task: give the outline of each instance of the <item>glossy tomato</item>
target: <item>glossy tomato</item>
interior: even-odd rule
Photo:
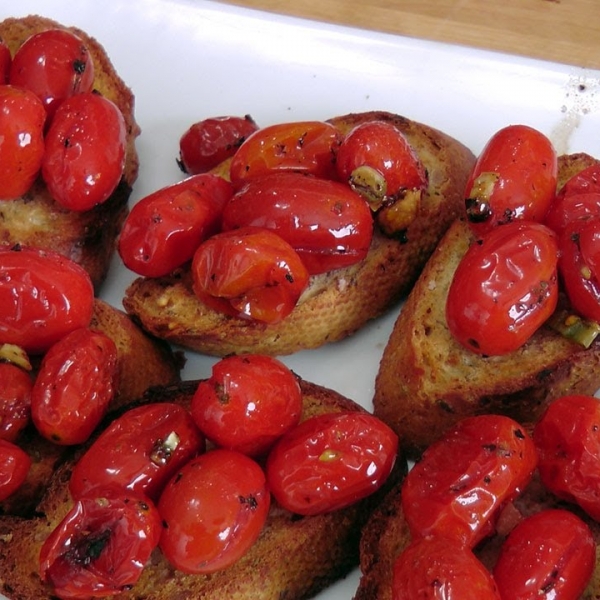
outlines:
[[[416,539],[402,552],[394,562],[392,576],[392,600],[414,600],[418,599],[439,600],[500,600],[501,596],[491,575],[469,548],[454,540],[430,536]]]
[[[94,290],[89,274],[78,264],[59,254],[51,251],[19,246],[10,247],[5,245],[0,247],[0,343],[16,344],[32,354],[42,353],[69,332],[89,325],[92,316],[94,300]]]
[[[189,412],[180,405],[168,402],[145,405],[129,410],[115,420],[106,428],[77,462],[71,474],[69,488],[74,499],[88,494],[94,488],[109,485],[116,485],[156,499],[169,478],[184,464],[197,454],[203,452],[205,447],[204,439],[194,423]]]
[[[502,598],[517,598],[521,600],[580,600],[591,577],[596,564],[596,546],[590,528],[578,517],[569,511],[560,509],[547,509],[531,516],[520,522],[512,531],[502,546],[493,574]]]
[[[191,259],[201,242],[219,230],[224,205],[233,194],[231,184],[221,177],[210,174],[199,174],[159,190],[143,198],[133,206],[123,225],[118,244],[119,253],[125,265],[139,275],[150,277],[159,277],[168,274]]]
[[[468,221],[475,233],[481,235],[497,225],[519,220],[542,221],[555,196],[557,181],[557,154],[550,140],[541,131],[522,125],[510,125],[496,132],[489,140],[478,158],[466,185],[465,200]]]
[[[41,168],[44,151],[44,144],[43,133],[46,114],[40,101],[31,91],[8,85],[0,85],[0,200],[14,199],[26,193],[31,187]]]
[[[193,288],[199,299],[215,309],[226,314],[268,323],[278,323],[291,312],[308,283],[309,275],[302,261],[294,249],[274,231],[253,227],[246,227],[218,234],[201,244],[194,256],[192,264]]]
[[[183,172],[190,174],[204,173],[216,167],[227,159],[232,157],[244,141],[259,128],[250,115],[244,117],[226,116],[209,118],[192,124],[181,137],[179,143],[180,150],[178,163]]]
[[[299,422],[302,411],[302,394],[297,378],[292,371],[277,359],[263,355],[250,354],[225,357],[213,365],[211,377],[200,382],[191,403],[191,413],[201,431],[218,446],[239,451],[251,455],[259,455],[265,453],[279,437]]]
[[[482,415],[461,420],[442,437],[425,451],[422,458],[408,474],[402,486],[402,507],[413,538],[433,535],[456,540],[471,547],[492,531],[500,508],[519,494],[530,480],[537,463],[536,449],[531,438],[521,426],[510,418],[498,415]]]
[[[23,369],[13,364],[0,362],[0,439],[15,442],[19,434],[30,421],[31,392],[33,384],[31,376]]]
[[[584,218],[596,217],[600,217],[600,192],[588,192],[586,193],[563,195],[556,198],[549,210],[544,221],[545,224],[560,236],[571,222]]]
[[[0,39],[0,85],[8,84],[12,60],[11,52],[8,46],[4,40]]]
[[[335,157],[342,138],[341,132],[330,123],[318,121],[303,121],[277,124],[261,128],[247,139],[240,147],[233,157],[230,167],[231,182],[237,187],[250,180],[281,171],[300,173],[328,179],[335,177]]]
[[[398,439],[395,433],[384,423],[372,415],[360,412],[344,412],[319,415],[306,420],[286,433],[275,445],[269,454],[266,467],[269,487],[276,501],[289,511],[304,515],[321,514],[346,507],[373,493],[382,486],[390,474],[397,458]]]
[[[88,210],[108,199],[120,181],[124,168],[126,144],[126,124],[120,109],[111,101],[99,94],[90,92],[78,94],[63,101],[54,116],[45,138],[46,147],[42,167],[42,176],[52,196],[59,204],[71,210],[82,211]]]
[[[131,588],[136,582],[159,541],[162,525],[157,509],[148,498],[115,487],[98,489],[95,493],[76,500],[72,508],[44,542],[40,554],[40,573],[42,580],[52,586],[55,594],[60,597],[81,600],[97,597],[108,597]]]
[[[272,229],[296,249],[311,274],[322,273],[357,263],[365,257],[369,249],[373,233],[373,219],[367,203],[347,186],[338,182],[309,177],[295,173],[280,173],[251,181],[231,198],[225,207],[222,226],[224,231],[250,226]]]
[[[600,161],[597,161],[573,176],[567,181],[559,191],[558,198],[565,197],[570,195],[592,193],[600,193]]]
[[[19,489],[26,479],[32,462],[30,456],[18,446],[13,443],[0,438],[0,501],[7,498]]]
[[[104,333],[87,328],[81,328],[69,333],[49,348],[43,359],[32,389],[31,400],[31,413],[33,422],[38,432],[48,440],[61,445],[80,444],[87,440],[107,411],[116,391],[118,371],[117,348],[114,341]]]
[[[190,461],[170,480],[160,497],[158,507],[164,526],[160,542],[161,550],[174,567],[186,573],[210,573],[224,569],[234,563],[246,553],[261,533],[269,511],[270,499],[264,474],[260,466],[244,454],[230,450],[218,449],[208,452]]]
[[[479,241],[472,244],[458,266],[449,289],[446,306],[446,317],[449,330],[456,340],[466,348],[481,355],[502,355],[519,349],[555,310],[558,297],[557,267],[558,263],[558,244],[555,234],[542,224],[524,221],[517,221],[491,230]]]
[[[64,99],[73,95],[92,90],[94,79],[94,63],[88,48],[78,36],[71,32],[63,29],[50,29],[32,35],[21,45],[13,57],[9,80],[11,84],[31,89],[41,100],[50,116],[54,114],[57,108]]]

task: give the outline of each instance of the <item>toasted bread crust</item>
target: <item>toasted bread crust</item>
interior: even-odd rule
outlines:
[[[405,240],[390,239],[377,232],[367,258],[359,264],[312,278],[310,286],[292,313],[280,323],[268,325],[220,314],[201,303],[193,293],[189,268],[184,268],[172,276],[155,279],[137,278],[127,290],[123,303],[126,310],[154,335],[203,353],[220,356],[232,353],[257,352],[275,355],[283,355],[333,342],[352,334],[370,320],[382,314],[402,298],[409,290],[442,234],[462,209],[464,186],[474,160],[472,153],[457,141],[434,129],[402,117],[382,112],[344,115],[330,120],[344,132],[362,122],[376,119],[391,122],[403,132],[424,164],[429,175],[429,186],[422,203],[420,214],[406,232]]]
[[[106,202],[89,211],[75,212],[61,208],[51,197],[41,177],[28,192],[18,199],[0,202],[0,243],[31,245],[54,249],[81,264],[90,274],[96,288],[104,281],[115,247],[116,239],[128,210],[127,202],[138,173],[138,158],[134,142],[140,131],[134,117],[134,96],[119,76],[104,49],[96,40],[77,28],[64,26],[50,19],[36,15],[31,15],[23,18],[8,18],[0,23],[0,38],[5,41],[13,53],[32,34],[52,28],[63,28],[73,32],[83,40],[91,53],[95,68],[94,89],[117,104],[124,116],[127,128],[127,147],[124,174],[117,188]]]
[[[489,412],[499,412],[510,416],[525,426],[534,422],[550,401],[562,395],[570,393],[593,394],[600,386],[600,342],[596,341],[587,350],[544,325],[519,351],[503,356],[483,357],[464,349],[451,335],[446,325],[445,310],[447,292],[455,270],[473,238],[467,224],[459,219],[450,228],[423,271],[401,311],[383,354],[375,384],[374,413],[401,434],[408,455],[415,457],[440,436],[444,430],[466,416]],[[560,176],[562,181],[594,162],[593,158],[580,154],[560,158]]]

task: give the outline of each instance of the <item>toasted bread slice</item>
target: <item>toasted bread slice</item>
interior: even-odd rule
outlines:
[[[12,54],[30,36],[38,32],[53,28],[69,29],[83,40],[93,59],[95,70],[94,88],[117,105],[123,114],[127,125],[127,140],[126,163],[121,181],[109,199],[104,203],[89,211],[75,212],[62,208],[52,199],[41,177],[25,195],[18,199],[0,202],[0,242],[15,243],[53,249],[80,263],[90,274],[97,289],[106,276],[110,260],[114,253],[116,239],[128,210],[127,202],[138,173],[138,158],[134,142],[140,131],[134,117],[134,95],[119,76],[102,46],[96,40],[77,28],[67,27],[45,17],[32,15],[24,18],[8,18],[0,23],[0,37],[9,47]]]
[[[442,434],[444,430],[463,417],[488,412],[504,413],[526,426],[533,423],[552,399],[567,393],[593,394],[600,386],[600,342],[595,341],[588,350],[567,339],[548,326],[543,327],[518,351],[502,356],[483,357],[463,348],[451,335],[446,324],[445,311],[447,292],[457,266],[473,239],[468,225],[461,219],[452,225],[434,253],[401,310],[381,359],[375,386],[374,413],[400,433],[406,450],[413,458]],[[561,184],[571,176],[596,161],[588,155],[578,154],[559,158]]]
[[[232,567],[208,576],[184,574],[173,570],[158,551],[144,571],[140,580],[132,589],[116,596],[124,600],[164,600],[176,598],[201,598],[205,600],[281,600],[298,600],[311,597],[357,565],[360,530],[374,505],[385,493],[383,487],[378,493],[346,509],[315,517],[298,517],[273,504],[266,526],[258,540],[246,555]],[[44,540],[71,507],[67,484],[73,461],[62,464],[52,479],[49,490],[38,508],[40,516],[30,520],[8,517],[0,518],[0,591],[13,600],[50,600],[52,591],[40,582],[38,571],[39,551]],[[304,381],[300,381],[304,403],[303,418],[323,413],[363,409],[353,402],[330,390]],[[188,381],[176,386],[153,390],[145,396],[145,401],[172,401],[188,405],[198,382]],[[395,470],[385,489],[397,483],[406,470],[406,461],[398,460]]]
[[[343,115],[330,121],[345,132],[361,122],[375,119],[389,121],[404,133],[427,169],[429,185],[422,202],[419,214],[406,231],[402,240],[388,238],[377,232],[367,257],[357,265],[313,277],[308,288],[291,314],[280,323],[267,325],[221,314],[201,303],[193,293],[189,268],[184,268],[170,276],[156,279],[138,278],[129,287],[123,302],[125,308],[153,335],[206,354],[221,356],[232,353],[256,352],[274,355],[290,354],[303,349],[315,348],[351,335],[368,321],[382,314],[406,294],[443,233],[462,209],[464,187],[475,158],[467,148],[444,133],[402,117],[382,112]]]

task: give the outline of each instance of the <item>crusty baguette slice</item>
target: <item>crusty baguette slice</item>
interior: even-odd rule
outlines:
[[[232,353],[257,352],[275,355],[290,354],[299,350],[318,347],[344,338],[362,327],[367,321],[380,315],[406,294],[443,233],[462,209],[464,187],[475,158],[466,147],[440,131],[402,117],[382,112],[369,112],[338,117],[330,120],[344,132],[364,121],[377,119],[391,122],[404,133],[423,162],[429,175],[429,186],[417,217],[407,230],[405,240],[391,239],[377,233],[368,256],[359,264],[312,278],[309,287],[292,313],[280,323],[267,325],[222,315],[207,307],[197,299],[192,290],[189,268],[184,268],[172,276],[155,279],[139,278],[130,285],[123,302],[126,310],[154,335],[203,353],[220,356]]]
[[[122,179],[117,188],[105,203],[89,211],[75,212],[61,208],[51,197],[41,177],[22,198],[0,202],[1,213],[0,224],[0,242],[17,243],[54,249],[79,263],[89,272],[96,287],[100,286],[106,275],[110,260],[114,253],[116,239],[128,210],[127,202],[138,173],[138,158],[135,146],[135,140],[140,131],[134,117],[134,96],[117,73],[106,52],[99,42],[79,29],[65,26],[42,16],[32,15],[22,18],[8,18],[0,23],[0,38],[6,42],[13,53],[32,34],[51,28],[66,28],[82,38],[89,50],[95,65],[94,88],[117,105],[123,113],[127,127],[127,143],[126,162]]]
[[[401,310],[383,354],[375,384],[374,413],[400,433],[409,456],[416,456],[459,419],[469,415],[490,412],[504,413],[525,425],[534,422],[550,401],[561,395],[574,392],[592,394],[600,387],[600,342],[596,341],[588,350],[568,340],[547,326],[542,327],[519,351],[503,356],[483,357],[464,349],[452,337],[446,325],[445,308],[447,293],[456,267],[473,239],[465,221],[458,220],[451,227],[435,251]],[[580,154],[560,157],[560,183],[596,160],[587,155]]]
[[[116,597],[123,600],[171,600],[175,598],[196,598],[206,600],[298,600],[311,597],[358,565],[358,550],[361,528],[374,505],[392,485],[397,484],[405,471],[406,463],[399,459],[394,472],[380,492],[346,509],[314,517],[298,517],[273,504],[265,529],[248,554],[232,567],[209,576],[187,575],[173,570],[158,551],[133,589]],[[8,517],[0,518],[0,591],[13,600],[50,600],[50,590],[41,583],[38,574],[38,561],[41,544],[71,506],[67,485],[72,461],[60,466],[53,478],[48,492],[39,507],[40,516],[30,520]],[[303,418],[321,413],[363,409],[353,402],[330,390],[301,380],[304,404]],[[150,390],[144,401],[173,401],[188,405],[198,383],[188,380],[177,386]]]

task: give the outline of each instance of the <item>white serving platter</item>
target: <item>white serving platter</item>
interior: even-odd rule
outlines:
[[[494,131],[513,122],[534,126],[549,135],[560,152],[587,152],[600,157],[600,72],[502,54],[278,16],[204,0],[36,0],[21,0],[0,5],[0,19],[37,13],[86,30],[103,44],[120,74],[136,95],[136,117],[143,130],[137,145],[142,164],[131,202],[182,177],[176,163],[179,137],[191,123],[213,115],[251,114],[260,125],[304,119],[323,119],[350,112],[385,109],[433,125],[460,139],[477,154]],[[332,388],[370,408],[377,365],[398,311],[393,311],[349,339],[318,350],[299,353],[282,359],[304,378]],[[115,258],[101,296],[119,308],[125,287],[135,277]],[[351,600],[360,577],[358,571],[318,596],[319,600]],[[206,377],[215,359],[189,353],[183,376],[187,379]]]

